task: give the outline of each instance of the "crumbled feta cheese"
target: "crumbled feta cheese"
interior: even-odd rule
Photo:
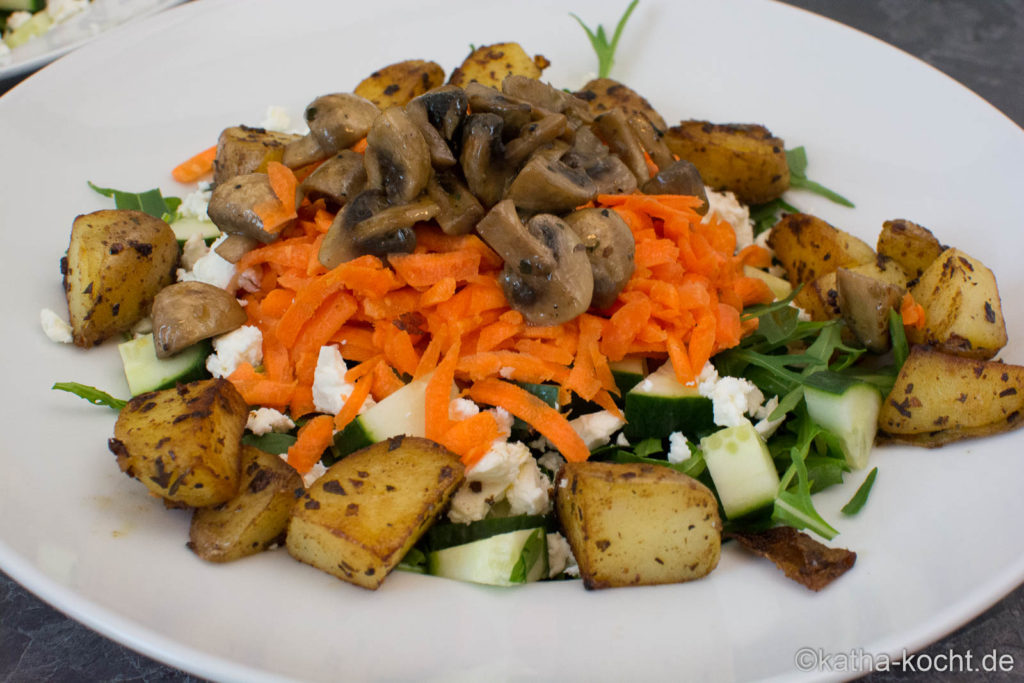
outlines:
[[[262,334],[259,328],[254,326],[244,325],[231,332],[216,337],[213,341],[214,353],[207,358],[206,365],[208,371],[216,378],[221,378],[229,376],[243,363],[248,363],[254,367],[262,363],[263,356],[262,349]]]
[[[312,389],[314,405],[317,411],[331,415],[335,415],[340,412],[344,404],[354,389],[354,384],[346,381],[345,376],[348,370],[347,365],[336,346],[328,345],[320,348],[314,375],[314,381]]]
[[[667,455],[668,463],[677,464],[686,461],[692,455],[687,438],[682,432],[672,432],[669,437],[669,449]]]
[[[570,566],[578,573],[578,567],[568,542],[560,533],[557,532],[547,533],[548,560],[549,566],[549,578],[553,578],[565,572],[570,572]]]
[[[754,424],[755,430],[766,440],[773,435],[778,428],[785,420],[785,415],[774,420],[769,420],[768,417],[779,406],[779,400],[776,395],[766,402],[753,413],[753,417],[757,418],[759,421]]]
[[[496,407],[488,410],[495,415],[495,417],[499,431],[503,439],[507,439],[510,436],[512,427],[514,423],[514,417],[505,409],[500,407]]]
[[[552,473],[557,473],[566,461],[562,455],[558,452],[553,450],[548,450],[541,455],[537,460],[539,466]]]
[[[209,248],[206,244],[202,236],[198,234],[191,234],[182,247],[182,253],[179,262],[183,270],[187,271],[191,271],[194,267],[197,261],[203,257],[209,252]]]
[[[55,24],[63,23],[73,16],[86,9],[89,4],[89,0],[47,0],[46,11]]]
[[[320,462],[317,462],[306,474],[302,475],[304,485],[307,489],[313,485],[326,471],[327,468]]]
[[[732,377],[721,377],[707,396],[712,400],[713,408],[713,418],[716,425],[727,427],[739,426],[745,419],[745,414],[756,409],[763,400],[763,395],[754,384],[745,379]]]
[[[69,344],[73,342],[72,329],[70,324],[63,320],[57,313],[50,309],[45,308],[40,311],[40,321],[43,331],[50,340],[57,343]]]
[[[286,109],[280,106],[272,105],[267,108],[264,120],[259,126],[269,131],[284,133],[290,132],[291,124],[291,118]]]
[[[502,378],[506,379],[510,379],[514,377],[515,373],[515,368],[507,366],[499,368],[499,374]]]
[[[709,396],[715,385],[719,380],[719,376],[716,367],[710,362],[706,362],[696,380],[698,384],[698,393],[703,396]]]
[[[739,250],[754,243],[753,224],[750,218],[749,207],[739,202],[733,192],[718,192],[706,187],[706,193],[709,205],[708,213],[701,221],[708,223],[711,216],[715,216],[731,225],[736,235],[736,249]]]
[[[470,399],[462,398],[452,399],[449,405],[449,413],[450,419],[457,421],[461,421],[479,413],[480,409],[478,405]]]
[[[629,447],[630,444],[624,433],[625,432],[620,432],[616,439],[616,445],[623,447]]]
[[[177,272],[177,278],[179,282],[190,281],[198,281],[210,284],[223,289],[228,288],[235,273],[235,265],[220,256],[214,249],[228,237],[226,234],[216,239],[206,254],[195,261],[191,270],[187,271],[180,267]]]
[[[808,322],[812,321],[811,315],[805,310],[801,308],[790,303],[790,305],[797,310],[797,318],[799,321]]]
[[[247,420],[246,429],[256,435],[262,435],[273,432],[287,432],[294,428],[295,424],[288,416],[273,408],[260,407],[249,412]]]
[[[449,520],[458,523],[467,523],[484,518],[493,504],[507,500],[512,514],[545,514],[550,506],[549,480],[539,469],[536,461],[523,443],[498,440],[494,443],[488,451],[469,471],[464,482],[454,495],[449,513]]]
[[[178,214],[183,217],[192,218],[200,220],[209,220],[207,212],[210,199],[213,191],[204,185],[195,191],[185,196],[178,208]]]
[[[132,338],[137,338],[144,335],[149,334],[153,332],[153,326],[152,319],[148,316],[140,319],[131,329]]]
[[[33,15],[31,12],[22,10],[11,13],[6,20],[6,27],[9,31],[13,31],[19,28],[31,19]]]
[[[605,410],[582,415],[571,420],[570,424],[586,445],[588,449],[592,450],[609,442],[612,434],[625,424],[625,420]]]

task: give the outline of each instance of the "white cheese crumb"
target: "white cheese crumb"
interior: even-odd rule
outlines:
[[[451,522],[466,523],[483,519],[493,505],[506,500],[512,514],[546,514],[550,505],[550,481],[539,469],[528,448],[520,442],[499,441],[495,442],[488,451],[469,471],[464,482],[454,495],[448,515]]]
[[[179,282],[190,281],[198,281],[213,285],[223,289],[228,288],[235,274],[236,266],[220,256],[214,249],[228,237],[225,233],[213,243],[207,253],[195,261],[191,270],[179,268],[177,272],[177,278]]]
[[[281,106],[272,105],[267,107],[264,119],[260,126],[266,130],[275,132],[286,133],[290,132],[291,126],[291,118],[286,109]]]
[[[335,415],[340,412],[344,404],[354,389],[354,384],[346,381],[345,376],[348,370],[347,365],[336,346],[328,345],[320,348],[314,375],[314,381],[312,389],[314,405],[317,411],[331,415]]]
[[[625,423],[624,419],[605,410],[582,415],[571,420],[570,424],[586,445],[588,449],[592,450],[609,442],[613,433],[622,428]]]
[[[246,429],[256,435],[262,435],[273,432],[287,432],[294,428],[295,424],[288,416],[273,408],[260,407],[249,412],[247,420]]]
[[[754,424],[755,430],[766,440],[771,436],[785,420],[785,415],[774,420],[769,420],[768,417],[779,406],[779,399],[776,395],[766,402],[753,413],[753,417],[757,418],[759,421]]]
[[[22,10],[23,11],[15,11],[8,16],[6,22],[6,27],[9,31],[13,31],[19,28],[31,19],[33,15],[31,12]]]
[[[461,421],[479,413],[480,409],[478,405],[470,399],[462,398],[456,398],[450,401],[449,408],[449,413],[450,419],[457,421]]]
[[[538,465],[550,472],[557,473],[565,463],[566,461],[562,455],[558,452],[553,450],[548,450],[537,459]]]
[[[713,418],[716,425],[727,427],[739,426],[745,420],[744,415],[758,407],[763,400],[763,394],[749,381],[741,378],[729,377],[722,377],[707,396],[712,399],[713,409]]]
[[[193,192],[185,196],[178,208],[178,214],[183,217],[209,221],[207,212],[210,199],[212,195],[212,191],[207,185],[203,185]]]
[[[617,446],[624,447],[629,447],[630,444],[624,433],[625,432],[620,432],[617,437],[615,442]]]
[[[502,378],[506,379],[510,379],[514,377],[515,373],[515,369],[512,367],[506,366],[499,369],[499,374]]]
[[[131,329],[132,338],[137,338],[144,335],[149,334],[153,332],[153,326],[152,319],[148,316],[140,319]]]
[[[564,572],[572,573],[573,568],[578,575],[578,567],[568,542],[560,533],[557,532],[547,533],[548,560],[549,566],[549,578],[556,577]]]
[[[687,438],[682,432],[672,432],[669,437],[669,450],[667,454],[667,461],[673,464],[677,464],[686,461],[692,455]]]
[[[213,339],[214,353],[207,358],[206,365],[208,371],[216,378],[223,378],[229,376],[243,363],[248,363],[254,367],[262,363],[263,358],[262,347],[262,334],[259,328],[254,326],[244,325],[230,332]]]
[[[711,216],[715,216],[731,225],[736,235],[736,249],[739,250],[754,243],[753,223],[750,218],[749,207],[739,202],[734,193],[730,192],[718,192],[706,187],[706,193],[709,205],[709,209],[702,222],[707,223]]]
[[[209,252],[209,248],[206,244],[204,239],[197,232],[189,236],[182,247],[182,253],[179,262],[183,270],[187,271],[191,271],[197,262]]]
[[[320,462],[317,462],[306,474],[302,475],[304,485],[307,489],[313,485],[326,471],[327,468]]]
[[[64,320],[57,313],[50,309],[45,308],[40,311],[40,321],[43,331],[50,340],[56,343],[70,344],[73,340],[72,329],[69,323]]]
[[[497,407],[489,409],[495,416],[499,431],[503,439],[507,439],[511,434],[511,430],[514,423],[514,417],[506,410],[500,407]]]

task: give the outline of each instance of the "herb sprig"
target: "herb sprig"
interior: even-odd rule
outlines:
[[[614,64],[614,55],[623,30],[630,16],[638,4],[639,0],[633,0],[627,8],[617,24],[610,43],[609,43],[603,25],[598,24],[595,30],[590,29],[575,13],[569,13],[580,25],[586,33],[597,56],[599,65],[598,76],[603,79],[608,77]]]

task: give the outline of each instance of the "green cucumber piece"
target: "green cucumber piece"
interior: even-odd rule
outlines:
[[[212,350],[210,341],[205,340],[187,348],[169,358],[161,359],[156,356],[153,334],[147,334],[118,345],[118,350],[121,357],[125,375],[132,397],[147,392],[173,387],[177,384],[205,378],[209,376],[205,363]]]
[[[34,37],[45,34],[49,30],[52,25],[52,20],[46,12],[37,12],[28,20],[4,38],[4,41],[11,50],[24,44]]]
[[[518,516],[488,518],[467,524],[455,523],[438,523],[430,527],[426,534],[425,541],[428,548],[432,551],[442,550],[449,547],[470,543],[514,531],[545,526],[547,521],[543,515],[516,515]]]
[[[767,445],[749,421],[736,426],[723,429],[702,439],[699,445],[727,519],[735,519],[773,505],[780,482],[778,474]]]
[[[803,392],[809,415],[813,422],[835,434],[839,439],[847,463],[854,469],[863,469],[867,464],[877,430],[877,422],[882,403],[882,397],[879,391],[872,385],[832,373],[821,372],[810,376]]]
[[[221,235],[219,228],[212,221],[199,219],[192,217],[183,217],[170,223],[170,227],[174,233],[179,245],[183,245],[192,235],[197,234],[203,238],[205,243],[209,245]]]
[[[541,526],[496,535],[476,541],[429,552],[427,556],[428,573],[446,578],[487,585],[508,586],[537,581],[547,577],[548,571],[547,531]]]
[[[716,430],[713,417],[713,407],[710,399],[700,395],[696,386],[688,386],[679,382],[670,363],[666,363],[630,390],[625,397],[625,415],[627,423],[624,430],[626,436],[631,442],[646,438],[666,438],[674,432],[681,432],[695,440]]]
[[[608,363],[613,375],[613,377],[621,395],[624,395],[642,381],[647,374],[646,363],[646,358],[632,357]]]
[[[425,437],[425,389],[432,373],[410,382],[364,412],[353,420],[341,431],[335,435],[333,449],[334,459],[340,459],[353,452],[362,448],[398,435]]]

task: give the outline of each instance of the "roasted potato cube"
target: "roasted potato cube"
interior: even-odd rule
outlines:
[[[412,99],[444,84],[444,70],[437,62],[414,59],[389,65],[371,74],[356,86],[354,93],[374,103],[382,110],[390,106],[404,106]]]
[[[655,465],[593,462],[589,461],[565,464],[555,479],[556,510],[579,567],[585,587],[589,589],[682,582],[703,577],[717,566],[720,554],[722,525],[715,496],[703,484],[670,468]]]
[[[128,330],[147,314],[157,293],[172,281],[179,256],[179,249],[173,232],[166,222],[142,212],[131,210],[103,210],[76,217],[73,223],[68,251],[62,266],[64,273],[64,285],[74,343],[82,347],[91,347],[112,336]]]
[[[225,502],[211,507],[196,508],[191,521],[189,546],[200,558],[213,562],[227,562],[264,551],[273,544],[283,542],[294,501],[304,492],[302,479],[295,470],[276,455],[270,454],[251,446],[243,445],[241,451],[241,476],[237,495]]]
[[[904,219],[898,219],[885,222],[877,240],[877,252],[881,255],[889,257],[898,263],[910,279],[917,279],[924,271],[946,249],[928,229]]]
[[[344,580],[369,589],[376,589],[444,508],[464,477],[464,468],[458,457],[434,442],[420,437],[397,436],[351,454],[329,468],[295,504],[287,534],[287,548],[293,557]]]
[[[773,136],[769,130],[759,124],[715,124],[707,121],[689,120],[668,129],[663,140],[673,154],[694,164],[699,171],[706,185],[715,189],[733,192],[740,201],[749,204],[760,204],[778,198],[789,188],[790,176],[783,140]]]
[[[820,276],[834,271],[840,267],[850,267],[875,262],[875,254],[871,247],[853,235],[838,229],[818,218],[808,214],[797,213],[784,216],[773,228],[769,237],[769,244],[785,270],[791,285],[810,282]]]
[[[884,402],[879,417],[880,436],[885,440],[927,446],[937,446],[965,438],[995,434],[1024,426],[1024,367],[951,355],[921,346],[915,346],[902,367],[893,389]]]
[[[265,173],[269,163],[273,161],[281,161],[287,144],[302,137],[295,134],[289,134],[241,125],[227,128],[219,136],[215,160],[213,181],[215,185],[237,176],[256,172]]]
[[[991,271],[978,260],[957,249],[948,249],[925,270],[911,291],[914,298],[925,310],[925,326],[923,330],[908,328],[908,339],[914,343],[924,343],[953,354],[971,358],[990,359],[1007,343],[1007,336],[996,279]]]
[[[621,109],[627,118],[636,114],[643,114],[658,131],[664,132],[668,127],[664,119],[644,97],[624,84],[609,78],[599,78],[590,81],[574,94],[579,98],[587,102],[591,112],[595,117],[614,109]]]
[[[109,446],[123,472],[139,480],[153,493],[172,503],[192,507],[215,506],[230,499],[238,492],[240,473],[240,442],[248,415],[248,405],[231,383],[222,379],[211,379],[178,385],[174,388],[141,394],[132,398],[120,412]]]
[[[531,58],[519,44],[513,42],[494,44],[477,48],[450,74],[449,83],[463,87],[474,81],[500,90],[504,79],[510,75],[519,75],[539,79],[543,71],[551,63],[540,54]]]

